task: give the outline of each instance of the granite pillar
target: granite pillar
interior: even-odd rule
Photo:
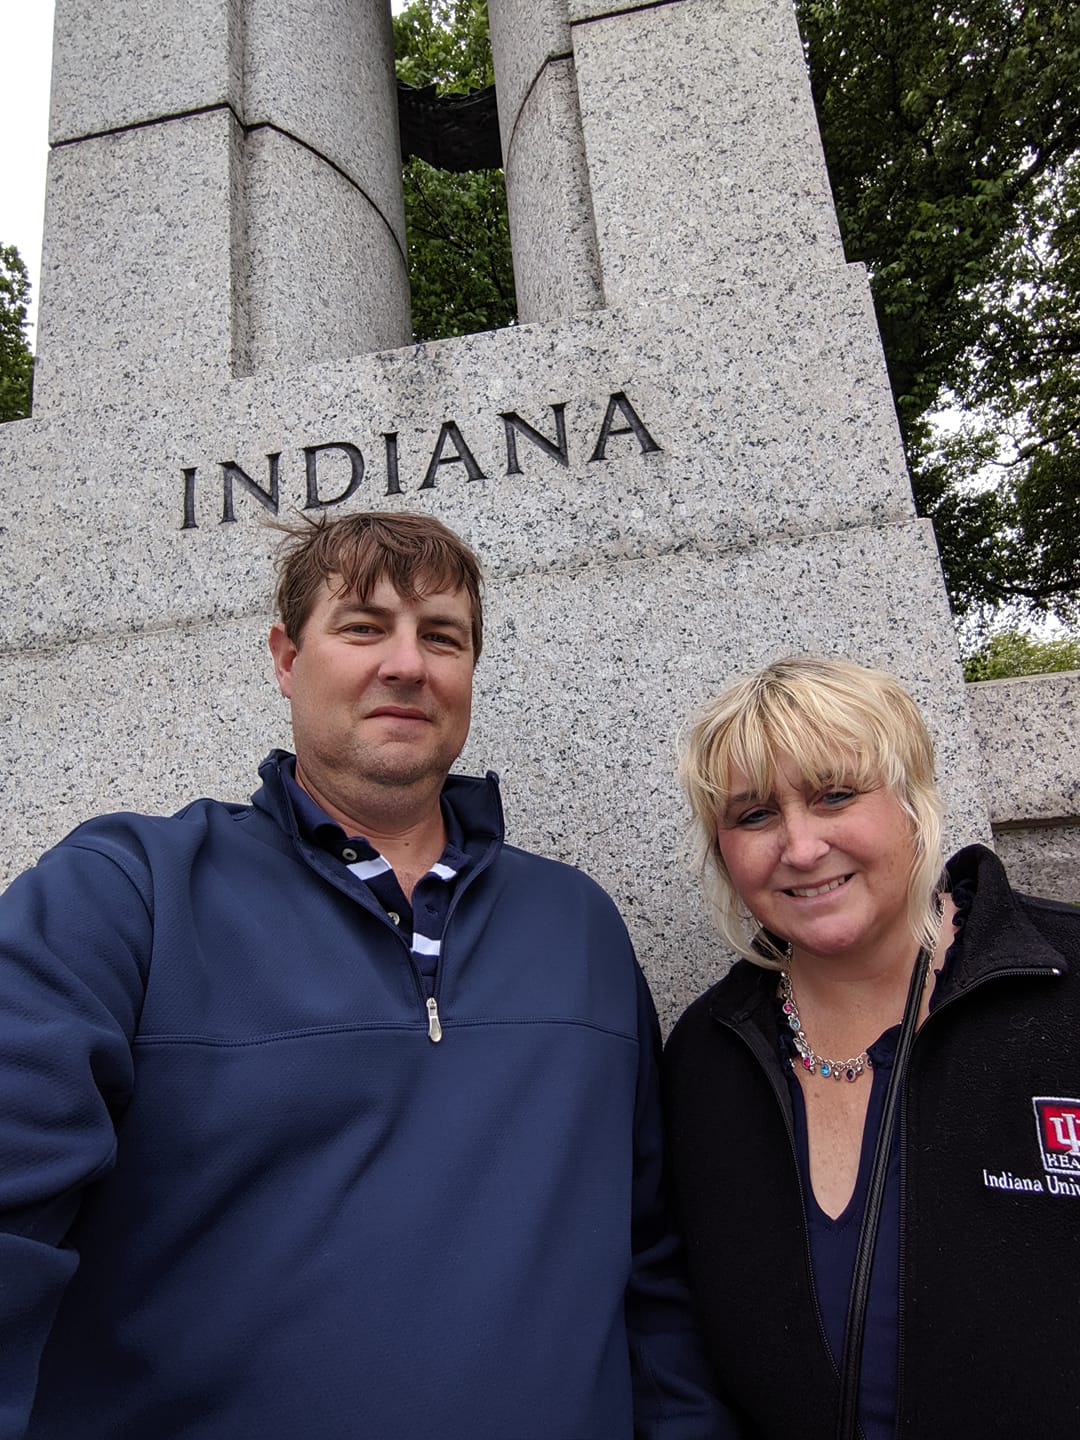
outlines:
[[[489,0],[491,39],[495,59],[501,132],[518,309],[521,321],[550,320],[602,306],[603,294],[570,31],[567,0]]]
[[[138,0],[57,0],[40,332],[34,403],[38,414],[198,383],[223,383],[262,367],[347,355],[408,342],[409,314],[388,9],[380,0],[297,7],[260,0],[165,0],[149,8]]]

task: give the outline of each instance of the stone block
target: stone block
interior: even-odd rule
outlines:
[[[292,369],[310,361],[348,356],[407,344],[411,336],[404,240],[361,188],[306,147],[273,128],[255,130],[245,141],[247,210],[250,341],[250,365],[254,371]]]
[[[518,311],[522,323],[555,319],[593,309],[603,305],[600,268],[572,61],[564,59],[543,67],[527,97],[509,144],[504,144],[508,204]]]
[[[224,386],[243,362],[236,332],[244,327],[234,283],[243,237],[234,202],[240,138],[238,128],[227,109],[90,140],[53,151],[49,160],[38,362],[35,377],[35,414],[79,406],[88,413],[105,400],[124,403],[140,392],[147,396],[198,380],[205,387]]]
[[[269,538],[259,527],[276,477],[280,515],[306,506],[308,461],[316,468],[316,502],[343,495],[356,473],[344,448],[305,454],[322,446],[353,446],[364,472],[343,503],[349,508],[427,508],[472,536],[495,574],[564,569],[640,555],[749,548],[780,535],[798,537],[909,518],[913,506],[862,281],[844,269],[826,277],[814,271],[801,288],[759,286],[717,296],[694,313],[658,306],[642,318],[599,312],[558,325],[521,327],[214,385],[181,366],[168,373],[168,394],[138,368],[116,378],[129,397],[0,428],[0,506],[9,534],[0,550],[0,646],[49,643],[124,629],[253,612],[267,590]],[[567,463],[554,454],[560,405]],[[523,423],[548,440],[548,453],[520,428]],[[464,441],[480,478],[457,455]],[[631,433],[624,402],[646,433]],[[507,428],[513,432],[517,469],[512,470]],[[246,473],[260,497],[224,461]]]
[[[1080,671],[982,682],[968,685],[967,693],[984,772],[984,786],[995,826],[1036,821],[1080,821],[1080,778],[1076,757],[1077,737],[1080,733]]]
[[[119,810],[169,814],[200,795],[245,802],[257,785],[256,763],[273,745],[290,745],[287,708],[277,691],[265,641],[270,617],[260,616],[193,627],[174,626],[144,634],[113,633],[69,646],[50,647],[20,654],[0,653],[0,727],[13,759],[0,778],[0,793],[7,814],[20,814],[4,859],[0,887],[33,862],[39,853],[92,815]]]
[[[606,302],[613,306],[641,305],[662,294],[699,295],[762,272],[800,276],[810,267],[843,263],[839,235],[792,8],[775,0],[737,0],[730,5],[701,0],[617,12],[573,25],[573,47]]]
[[[240,113],[242,60],[241,0],[156,0],[152,5],[143,0],[56,0],[49,141],[54,144],[216,105],[230,104]]]
[[[1020,891],[1072,904],[1080,904],[1080,824],[1055,826],[1021,826],[995,832],[995,848],[1007,872],[1011,884]]]

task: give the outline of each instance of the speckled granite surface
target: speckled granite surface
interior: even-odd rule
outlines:
[[[173,0],[136,36],[134,0],[94,7],[59,0],[61,23],[87,32],[59,50],[54,134],[144,119],[148,93],[174,105],[260,102],[263,131],[228,109],[63,147],[52,158],[36,418],[0,427],[0,670],[4,743],[5,879],[88,813],[125,806],[168,812],[200,792],[244,799],[262,753],[289,736],[265,649],[273,535],[263,522],[308,508],[411,508],[436,513],[476,545],[489,571],[489,629],[465,768],[502,771],[511,838],[586,866],[620,901],[667,1020],[723,966],[680,851],[685,815],[673,781],[675,731],[690,710],[737,675],[791,650],[842,653],[897,670],[924,706],[940,745],[952,845],[990,834],[978,763],[933,537],[915,518],[864,272],[844,264],[787,0],[625,6],[585,0],[539,5],[506,60],[516,164],[517,260],[537,323],[425,345],[394,348],[407,321],[394,195],[378,187],[396,140],[385,123],[364,127],[320,96],[296,97],[317,52],[277,0],[250,5],[248,34],[230,32],[226,4],[189,5],[198,41]],[[156,89],[106,82],[96,97],[89,76],[128,45],[133,64],[161,68]],[[333,2],[321,16],[348,49],[381,4]],[[513,38],[517,0],[493,3],[496,25]],[[336,69],[333,95],[347,108],[365,103]],[[191,73],[182,83],[166,71],[188,47]],[[371,175],[368,209],[356,202],[361,172]],[[302,153],[285,135],[304,124]]]

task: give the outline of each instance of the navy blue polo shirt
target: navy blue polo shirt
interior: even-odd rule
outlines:
[[[432,997],[445,922],[457,884],[473,863],[465,850],[465,837],[460,821],[444,797],[440,802],[448,840],[439,861],[416,883],[410,903],[389,864],[364,836],[350,836],[330,817],[299,784],[295,776],[295,759],[291,759],[280,768],[301,835],[311,843],[340,860],[369,890],[406,939],[424,983],[426,996]]]

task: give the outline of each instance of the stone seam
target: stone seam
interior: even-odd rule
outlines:
[[[1075,812],[1048,817],[1037,817],[1001,820],[994,819],[991,815],[992,830],[995,834],[1038,829],[1054,829],[1074,825],[1080,820],[1080,814]]]
[[[504,167],[509,158],[515,139],[519,123],[531,97],[548,68],[557,63],[569,60],[573,62],[573,51],[568,51],[560,53],[548,55],[536,73],[523,96],[512,125],[506,148],[506,153],[504,157]]]
[[[667,557],[696,556],[707,561],[748,553],[775,545],[808,545],[837,534],[856,533],[870,529],[883,531],[919,523],[917,519],[887,522],[883,525],[858,524],[805,534],[789,532],[777,533],[765,541],[746,546],[719,546],[692,539],[681,539],[666,547],[645,546],[638,550],[621,549],[618,553],[604,552],[593,560],[575,563],[573,557],[561,563],[512,566],[497,569],[489,565],[485,567],[485,579],[488,584],[499,584],[539,575],[577,576],[637,563],[652,563]],[[205,629],[225,621],[242,621],[271,616],[270,604],[252,609],[216,609],[213,614],[189,615],[156,623],[128,625],[121,630],[85,630],[62,640],[0,645],[0,661],[61,654],[78,645],[106,646],[115,644],[118,638],[131,639],[146,635]]]
[[[644,11],[668,7],[672,5],[685,3],[685,0],[645,0],[641,4],[629,5],[597,15],[584,16],[570,22],[571,29],[633,14]]]
[[[380,207],[360,184],[339,165],[308,142],[286,129],[268,121],[248,123],[243,121],[231,103],[222,102],[89,133],[53,142],[50,149],[60,149],[87,141],[111,137],[142,129],[223,111],[227,111],[246,137],[258,131],[269,130],[277,133],[308,152],[340,176],[361,195],[389,232],[403,264],[407,264],[406,256],[398,236]]]

